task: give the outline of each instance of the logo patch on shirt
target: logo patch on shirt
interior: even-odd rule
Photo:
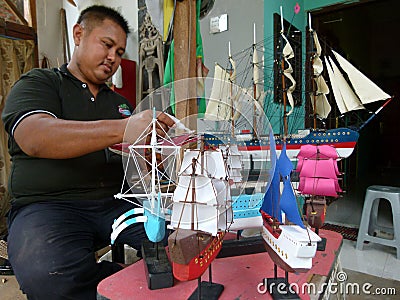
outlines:
[[[132,115],[131,114],[131,113],[129,109],[128,105],[124,104],[120,104],[118,107],[119,112],[121,113],[122,117],[126,118]]]

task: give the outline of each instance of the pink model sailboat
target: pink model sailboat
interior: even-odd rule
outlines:
[[[298,190],[301,194],[306,196],[307,218],[310,225],[318,230],[324,223],[326,211],[326,197],[332,197],[337,198],[342,191],[338,179],[341,174],[338,169],[337,161],[338,157],[336,150],[333,146],[325,145],[303,145],[298,155],[298,162],[296,170],[300,175]]]

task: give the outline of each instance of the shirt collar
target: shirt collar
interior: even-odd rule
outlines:
[[[57,69],[63,74],[63,75],[78,81],[82,83],[86,83],[84,82],[83,82],[77,78],[69,71],[67,67],[67,62]],[[105,89],[105,88],[108,89],[110,88],[105,84],[101,84],[99,88],[99,91]]]

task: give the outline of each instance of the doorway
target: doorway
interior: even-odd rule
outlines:
[[[394,50],[396,29],[400,28],[400,16],[397,12],[400,8],[400,0],[377,0],[375,1],[362,1],[355,3],[330,6],[316,12],[312,12],[313,24],[319,36],[331,41],[338,53],[345,54],[347,59],[380,87],[395,98],[369,124],[360,131],[360,137],[354,153],[345,161],[346,188],[348,192],[363,196],[367,186],[374,184],[400,186],[400,157],[398,153],[400,130],[400,119],[398,115],[400,108],[400,102],[397,98],[400,93],[400,63]],[[374,113],[385,102],[383,101],[366,105],[367,109]]]

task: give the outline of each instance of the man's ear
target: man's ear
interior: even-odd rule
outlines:
[[[75,46],[79,46],[81,39],[83,36],[83,27],[79,24],[75,24],[73,28],[73,37]]]

